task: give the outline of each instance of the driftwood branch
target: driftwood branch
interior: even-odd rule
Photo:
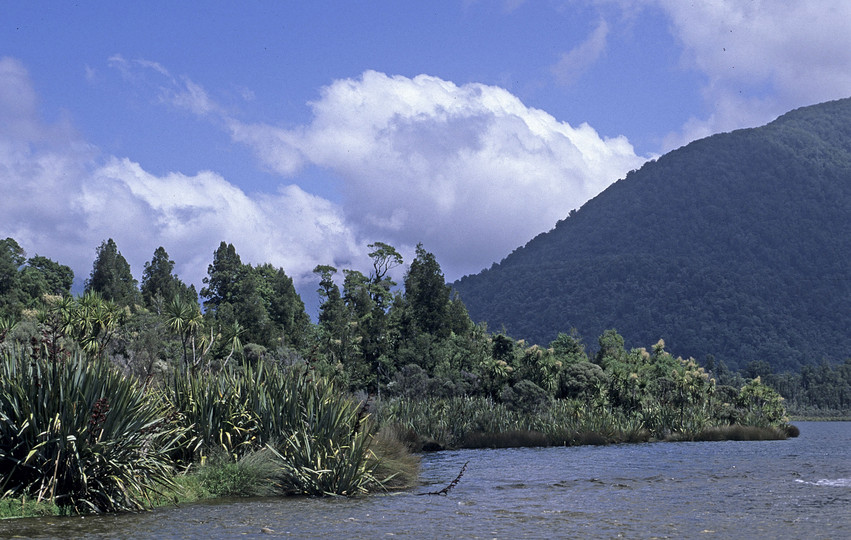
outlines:
[[[456,478],[446,486],[440,490],[432,492],[421,493],[418,495],[447,495],[450,490],[458,484],[466,469],[469,461],[465,462]]]

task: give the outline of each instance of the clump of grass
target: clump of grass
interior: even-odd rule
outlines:
[[[0,499],[0,519],[4,519],[22,517],[41,517],[62,515],[64,513],[60,507],[50,501],[38,501],[24,497],[22,498],[4,498]]]
[[[375,435],[370,444],[370,448],[376,461],[373,474],[377,478],[381,479],[383,488],[389,490],[409,489],[417,485],[419,472],[420,457],[412,453],[411,441],[407,438],[411,435],[407,430],[402,430],[397,426],[383,426]]]
[[[713,441],[722,441],[726,440],[739,441],[785,440],[788,436],[786,429],[781,427],[769,427],[734,425],[727,426],[716,426],[705,429],[698,433],[691,436],[683,434],[676,434],[666,440]]]
[[[381,487],[382,481],[374,475],[377,461],[369,447],[372,437],[373,425],[369,416],[362,414],[362,405],[341,392],[334,382],[326,379],[313,379],[310,374],[299,372],[294,375],[290,396],[296,398],[296,421],[291,433],[284,433],[279,442],[266,445],[280,460],[280,488],[286,493],[310,495],[357,495]]]
[[[279,466],[278,460],[267,448],[248,453],[237,459],[222,452],[212,455],[196,474],[205,490],[215,497],[256,497],[273,495],[275,491],[274,485],[277,478]]]

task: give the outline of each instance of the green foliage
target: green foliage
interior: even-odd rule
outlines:
[[[21,272],[21,287],[30,299],[28,303],[30,305],[36,300],[45,295],[64,296],[70,294],[70,289],[73,282],[73,272],[68,266],[62,265],[45,257],[37,255],[28,259],[26,265]]]
[[[284,491],[312,495],[355,495],[381,486],[381,482],[373,475],[376,463],[369,447],[372,429],[368,416],[364,415],[361,404],[342,396],[334,383],[326,379],[316,379],[306,370],[297,370],[281,381],[286,392],[284,399],[267,393],[266,400],[256,403],[261,411],[261,417],[271,424],[266,430],[276,430],[281,435],[267,438],[267,447],[282,458],[280,486]],[[288,426],[282,431],[278,426]]]
[[[25,252],[17,242],[10,237],[0,241],[0,316],[14,316],[20,311],[23,301],[21,292],[19,269],[25,260]]]
[[[21,351],[3,351],[0,356],[0,469],[2,480],[0,491],[3,497],[25,497],[39,501],[46,500],[80,511],[138,510],[145,506],[147,493],[169,483],[173,472],[169,455],[181,430],[165,422],[166,410],[162,399],[149,399],[134,382],[122,376],[104,359],[74,354],[60,361],[31,356]]]
[[[783,398],[774,390],[762,383],[760,377],[756,377],[748,382],[741,390],[738,397],[738,404],[745,409],[745,418],[743,423],[760,427],[771,427],[787,421],[785,408],[783,404]]]
[[[35,500],[24,498],[8,498],[0,498],[0,519],[14,518],[19,517],[38,517],[57,516],[62,514],[62,509],[51,502],[45,501],[40,502]]]
[[[188,301],[197,301],[197,294],[194,287],[188,287],[173,273],[175,262],[169,258],[168,252],[161,246],[155,250],[152,260],[145,264],[140,288],[142,299],[148,308],[161,311],[163,304],[167,303],[179,295]]]
[[[214,254],[213,262],[208,266],[208,275],[204,279],[205,287],[201,289],[200,293],[205,299],[205,307],[214,312],[225,302],[232,302],[236,295],[236,288],[242,268],[242,262],[233,245],[222,241]]]
[[[211,378],[210,373],[175,370],[168,394],[171,407],[180,413],[179,421],[186,429],[176,457],[180,461],[186,464],[202,460],[212,454],[224,453],[229,456],[240,456],[257,449],[258,414],[249,408],[248,403],[253,389],[252,380],[229,369]]]
[[[28,259],[23,248],[12,237],[0,241],[0,318],[15,318],[19,316],[22,309],[36,305],[44,295],[68,295],[73,279],[73,273],[70,268],[38,255]]]
[[[597,396],[607,387],[608,377],[600,366],[587,361],[581,361],[568,364],[560,374],[558,397],[588,401]]]
[[[128,312],[126,308],[120,308],[114,303],[104,299],[98,293],[90,292],[76,298],[44,295],[35,308],[23,312],[20,323],[8,326],[3,339],[9,343],[7,349],[26,347],[33,356],[54,361],[60,361],[77,349],[94,356],[102,356],[127,320]]]
[[[422,244],[418,244],[416,248],[416,257],[411,263],[404,280],[405,290],[404,297],[411,311],[413,323],[419,331],[431,334],[440,337],[448,337],[453,328],[449,317],[450,295],[450,289],[446,284],[442,271],[434,256],[423,248]]]
[[[212,456],[232,456],[237,464],[217,473],[230,476],[243,473],[240,468],[247,457],[267,449],[280,459],[275,479],[282,491],[316,495],[352,495],[380,487],[382,483],[372,474],[377,462],[369,447],[373,430],[359,403],[349,398],[330,380],[315,376],[311,370],[298,366],[283,370],[260,362],[255,366],[244,365],[223,371],[215,376],[176,372],[170,392],[173,408],[181,412],[180,422],[187,428],[185,439],[180,442],[181,461],[188,463]]]
[[[208,268],[208,275],[204,279],[205,286],[201,291],[201,296],[205,298],[205,306],[208,318],[214,320],[221,329],[231,329],[229,335],[234,337],[237,323],[241,330],[240,343],[253,343],[270,349],[281,346],[301,348],[307,345],[310,322],[301,299],[296,292],[292,280],[282,269],[266,264],[255,267],[249,264],[243,264],[233,245],[222,242],[214,254],[213,262]],[[241,356],[241,350],[234,349],[232,339],[219,342],[224,346],[213,352],[216,357],[229,357],[234,353]]]
[[[539,410],[545,406],[549,400],[549,396],[546,391],[534,383],[524,378],[513,386],[504,388],[500,396],[501,401],[510,409],[528,412],[534,412]]]
[[[98,293],[106,299],[112,301],[121,306],[131,306],[139,301],[139,293],[136,280],[132,275],[129,264],[119,251],[113,239],[109,238],[97,248],[92,270],[89,277],[85,283],[85,291]]]

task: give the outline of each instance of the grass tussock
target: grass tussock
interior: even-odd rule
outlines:
[[[408,489],[417,485],[419,473],[420,457],[412,452],[410,433],[402,430],[397,426],[383,426],[374,436],[370,446],[375,462],[373,473],[375,477],[381,479],[383,489],[392,490]]]
[[[778,440],[785,440],[789,435],[786,428],[780,427],[769,427],[734,425],[727,426],[716,426],[705,429],[693,436],[686,438],[680,438],[672,437],[672,440],[709,441],[755,441]]]
[[[500,448],[531,447],[550,446],[550,438],[545,434],[537,431],[525,430],[511,430],[506,432],[494,433],[488,433],[479,431],[468,433],[462,440],[461,445],[465,448]]]
[[[274,495],[279,466],[277,458],[267,449],[261,449],[246,454],[240,458],[236,459],[223,453],[216,454],[201,468],[197,474],[199,480],[206,492],[215,497],[258,497]]]
[[[4,498],[0,499],[0,519],[4,519],[24,517],[43,517],[63,515],[62,508],[49,501],[39,501],[25,497],[23,498]]]

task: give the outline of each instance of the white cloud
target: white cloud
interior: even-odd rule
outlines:
[[[315,265],[354,258],[361,250],[345,223],[339,208],[326,200],[307,194],[297,186],[284,186],[276,193],[251,197],[219,175],[206,170],[193,176],[174,173],[160,177],[147,172],[138,164],[126,159],[113,158],[93,173],[77,202],[87,217],[89,229],[122,238],[125,244],[146,246],[146,251],[134,255],[150,258],[155,243],[181,254],[177,259],[179,274],[197,283],[204,276],[213,251],[221,240],[233,243],[244,261],[258,263],[268,262],[283,268],[298,281],[308,279]],[[108,208],[121,207],[122,220],[117,224]]]
[[[339,206],[296,185],[283,185],[275,192],[250,195],[215,172],[152,174],[129,157],[103,156],[61,123],[49,125],[39,119],[36,95],[23,66],[13,60],[2,65],[11,74],[0,80],[0,117],[15,120],[1,128],[0,167],[4,192],[13,194],[0,217],[0,227],[27,248],[72,266],[80,279],[88,274],[97,244],[112,236],[138,276],[158,245],[170,252],[181,278],[199,285],[219,241],[233,242],[245,262],[269,262],[282,267],[298,282],[306,284],[316,263],[365,269],[366,242],[387,241],[409,256],[418,241],[436,254],[450,279],[485,267],[544,230],[642,162],[625,138],[602,139],[588,124],[574,127],[527,105],[502,88],[477,84],[459,85],[427,75],[409,78],[367,71],[358,79],[339,80],[324,88],[312,106],[312,122],[292,129],[239,122],[224,111],[201,86],[186,78],[174,77],[159,63],[126,60],[117,56],[109,60],[129,80],[149,88],[170,104],[207,116],[229,129],[234,140],[251,147],[268,169],[291,178],[309,166],[339,177],[343,192]]]
[[[803,2],[796,0],[753,0],[746,2],[738,0],[719,0],[712,2],[684,2],[677,0],[652,0],[667,12],[673,24],[673,31],[684,47],[683,65],[696,68],[705,74],[704,100],[710,112],[706,119],[692,118],[681,133],[670,135],[668,148],[707,134],[762,124],[791,109],[851,95],[851,3],[844,0],[826,0],[818,2]]]
[[[558,121],[546,112],[528,107],[504,89],[480,84],[458,85],[426,74],[411,78],[367,71],[358,79],[339,80],[324,88],[319,99],[312,103],[313,120],[293,130],[229,121],[233,138],[252,147],[265,165],[287,177],[309,164],[330,170],[344,181],[346,217],[363,236],[410,247],[421,241],[435,254],[450,276],[477,271],[545,230],[643,161],[625,138],[603,139],[587,124],[576,127]]]
[[[199,286],[220,240],[232,242],[245,262],[260,263],[268,262],[284,268],[298,283],[312,278],[311,271],[316,264],[349,263],[365,256],[365,247],[359,245],[344,219],[342,210],[331,202],[309,194],[294,185],[280,187],[277,192],[250,196],[215,172],[203,171],[191,176],[179,173],[155,176],[127,158],[103,156],[79,138],[65,122],[46,124],[37,116],[37,97],[26,69],[16,59],[0,58],[0,192],[0,237],[12,236],[32,255],[38,253],[72,267],[78,279],[84,279],[90,271],[96,248],[104,239],[112,237],[138,277],[156,247],[163,245],[177,263],[177,273],[185,280]]]
[[[558,62],[551,67],[551,71],[561,85],[568,86],[576,82],[587,69],[596,62],[605,51],[606,47],[606,41],[609,29],[605,20],[600,20],[596,28],[585,41],[566,53],[562,54]]]

